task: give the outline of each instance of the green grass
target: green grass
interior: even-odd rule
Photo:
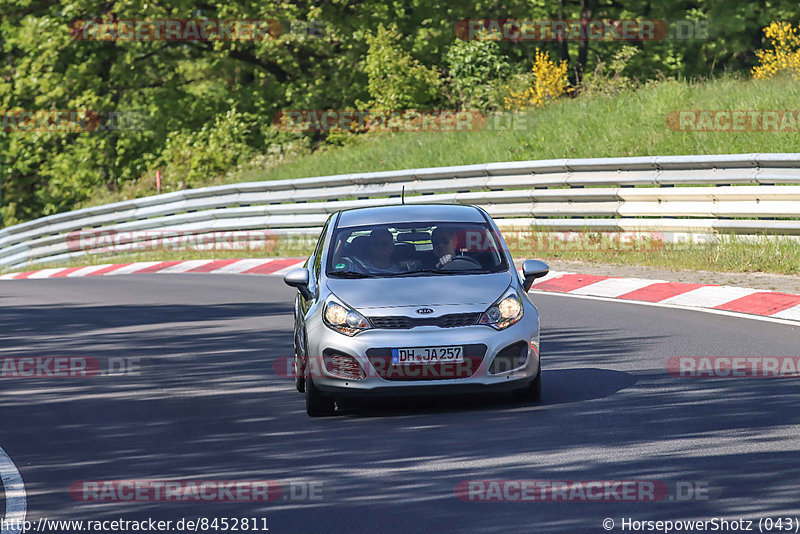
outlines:
[[[421,133],[411,132],[351,136],[344,146],[325,145],[315,151],[297,146],[280,157],[265,154],[238,168],[196,183],[197,187],[239,182],[300,178],[349,173],[496,162],[568,158],[611,157],[768,152],[797,152],[800,132],[679,132],[668,128],[667,117],[671,112],[685,110],[796,110],[800,97],[800,85],[790,78],[780,78],[764,81],[724,78],[694,83],[668,80],[625,91],[615,96],[582,96],[562,99],[536,111],[518,115],[514,127],[492,128],[469,132]],[[80,207],[85,207],[156,194],[154,180],[141,180],[113,192],[103,187],[94,192]]]
[[[244,171],[228,178],[235,181],[252,181],[295,178],[347,173],[452,165],[559,158],[610,157],[764,152],[797,152],[800,132],[678,132],[668,128],[666,118],[670,112],[682,110],[795,110],[800,99],[800,85],[790,79],[777,79],[766,81],[722,79],[700,83],[665,81],[613,96],[566,98],[528,115],[518,130],[433,133],[401,133],[364,136],[353,145],[331,148],[263,169]]]
[[[511,250],[514,257],[518,259],[533,257],[544,260],[574,260],[593,263],[619,265],[632,265],[661,268],[673,270],[699,270],[715,272],[740,273],[752,273],[757,272],[793,275],[800,273],[800,242],[786,238],[763,239],[756,242],[751,242],[732,236],[724,236],[716,242],[699,244],[682,244],[666,243],[659,247],[596,247],[585,247],[581,250],[576,250],[566,247],[559,249],[553,247],[537,250]]]

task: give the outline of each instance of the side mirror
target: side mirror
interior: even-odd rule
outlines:
[[[284,283],[289,286],[296,287],[305,300],[311,300],[312,295],[309,289],[309,270],[306,268],[297,268],[287,272],[284,276]]]
[[[542,277],[548,274],[549,270],[549,266],[542,261],[529,259],[524,261],[522,265],[523,280],[523,286],[526,292],[529,290],[534,280]]]

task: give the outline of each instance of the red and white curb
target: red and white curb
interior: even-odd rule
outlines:
[[[548,275],[534,282],[531,289],[537,291],[562,293],[577,296],[586,296],[681,307],[739,313],[792,321],[800,321],[800,295],[766,291],[756,289],[708,284],[671,282],[663,280],[624,278],[551,271]]]
[[[589,297],[604,298],[659,305],[748,314],[788,321],[800,321],[800,295],[745,288],[707,284],[672,282],[659,280],[603,276],[551,271],[548,275],[534,282],[531,290]],[[262,259],[189,260],[185,261],[142,262],[121,264],[105,264],[86,267],[56,268],[0,275],[0,280],[59,278],[155,273],[161,274],[184,273],[282,275],[290,270],[303,264],[305,260],[294,258],[269,258]]]
[[[164,261],[96,265],[87,267],[53,268],[0,275],[0,280],[39,279],[50,278],[66,278],[96,276],[107,276],[129,274],[143,274],[156,273],[160,274],[181,273],[240,274],[282,275],[286,272],[303,264],[305,260],[294,258],[269,258],[267,259],[234,259],[212,260]]]

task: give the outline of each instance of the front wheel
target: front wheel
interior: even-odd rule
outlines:
[[[302,358],[297,355],[295,355],[293,364],[293,368],[295,380],[295,385],[297,392],[304,393],[306,388],[304,374],[304,367],[302,364]]]
[[[542,389],[541,366],[540,362],[536,378],[526,387],[515,391],[512,393],[514,401],[529,402],[539,402],[541,398]]]
[[[334,415],[335,411],[335,402],[333,397],[326,395],[317,389],[309,372],[310,365],[306,365],[305,373],[305,398],[307,415],[311,417],[322,417]]]

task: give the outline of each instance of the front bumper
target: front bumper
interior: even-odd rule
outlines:
[[[488,384],[466,379],[460,381],[452,380],[445,383],[441,381],[435,382],[420,382],[397,384],[379,385],[368,388],[354,388],[347,384],[336,384],[325,381],[323,385],[318,385],[315,379],[315,385],[323,392],[338,398],[378,398],[401,397],[420,397],[424,396],[482,394],[514,391],[528,386],[535,379],[535,373],[532,377],[509,379]]]
[[[363,379],[342,378],[334,375],[323,363],[321,356],[313,357],[314,361],[310,361],[314,385],[323,392],[339,397],[406,396],[475,393],[521,389],[534,380],[540,367],[539,356],[539,327],[538,316],[535,309],[527,311],[519,322],[501,332],[482,325],[447,328],[424,326],[404,330],[374,329],[349,337],[322,326],[309,335],[309,353],[319,355],[335,352],[351,356],[357,360],[366,375]],[[391,348],[410,347],[438,347],[443,346],[464,346],[465,364],[447,364],[452,374],[422,369],[398,377],[385,367],[381,369],[381,354],[384,363],[389,362],[386,357]],[[489,371],[496,356],[505,348],[522,342],[527,350],[527,359],[522,367],[495,374]]]

